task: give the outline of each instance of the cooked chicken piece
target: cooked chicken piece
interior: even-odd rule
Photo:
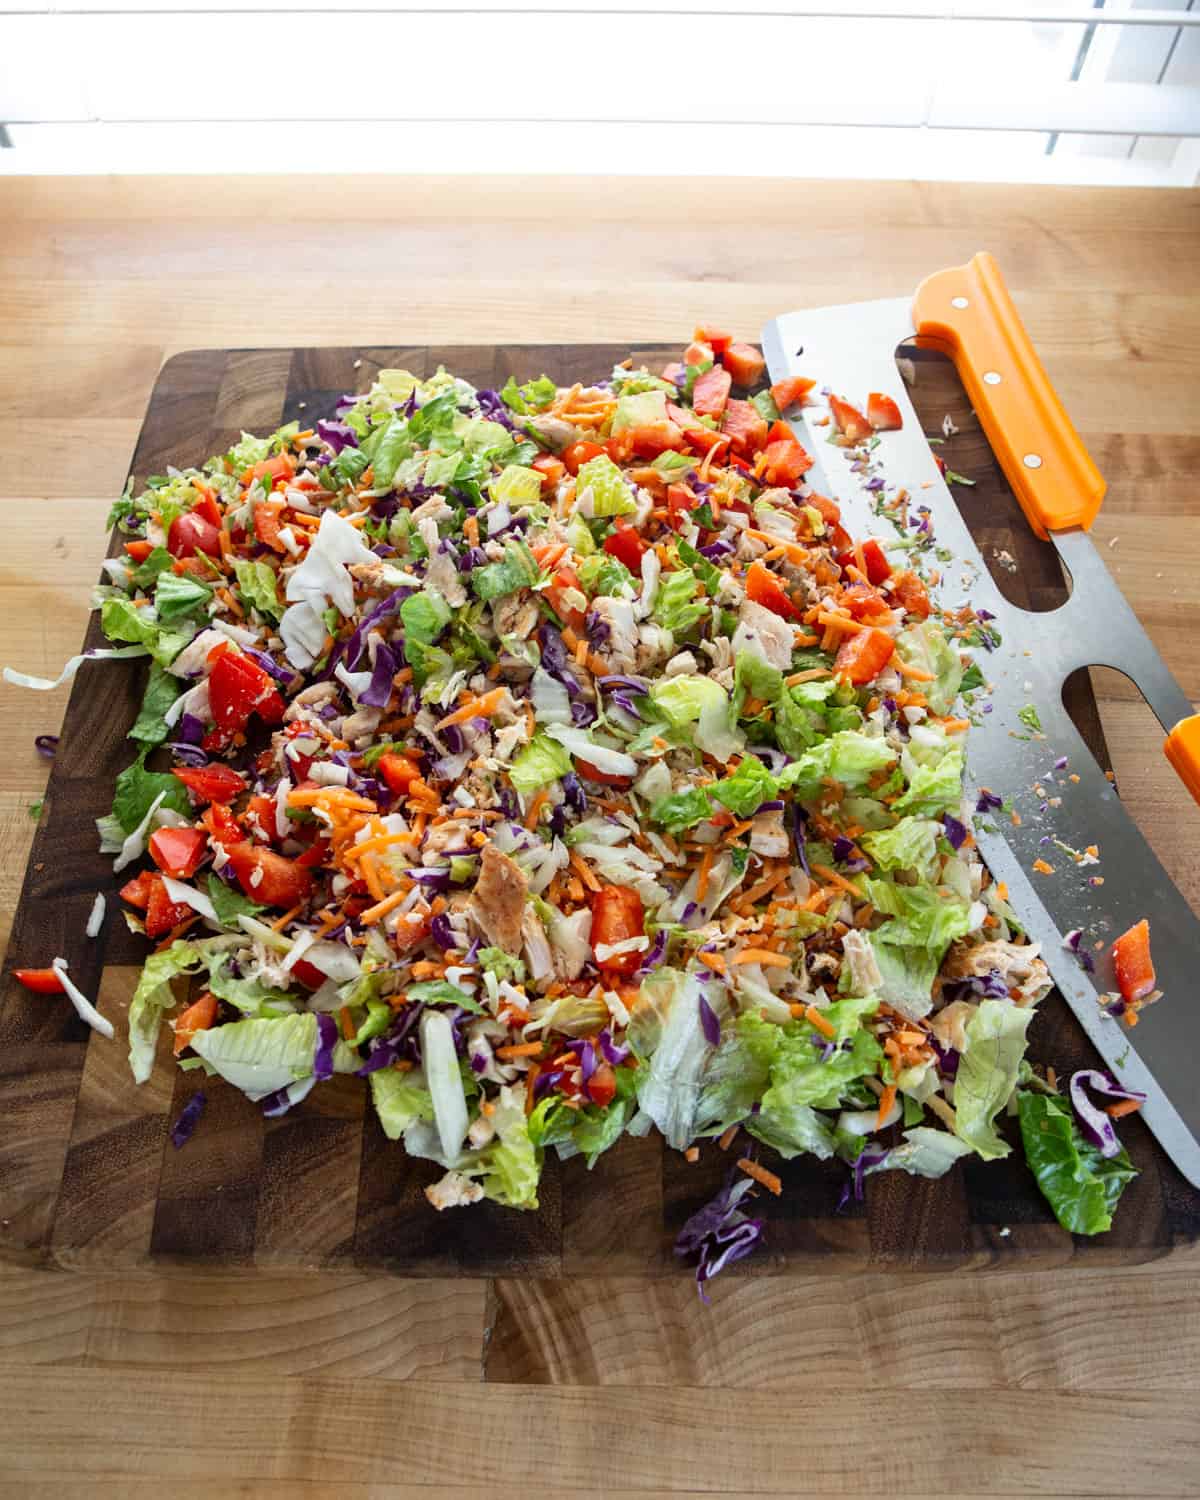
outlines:
[[[843,954],[849,969],[851,984],[850,994],[860,998],[876,993],[882,984],[882,979],[871,944],[864,933],[856,929],[851,929],[843,936]]]
[[[972,945],[960,942],[953,945],[941,972],[943,980],[982,977],[994,970],[1009,990],[1019,990],[1022,1004],[1034,1004],[1046,995],[1054,985],[1044,961],[1040,957],[1040,946],[1036,944],[1020,944],[1003,940],[993,940]]]
[[[754,601],[745,599],[739,608],[739,624],[734,634],[732,644],[734,653],[745,649],[761,660],[781,671],[787,671],[791,666],[794,631],[787,621]]]
[[[964,1000],[956,1000],[935,1013],[929,1020],[930,1030],[941,1045],[960,1052],[965,1050],[967,1042],[965,1029],[978,1008],[975,1004]]]
[[[489,843],[483,846],[481,853],[480,872],[471,897],[470,911],[490,944],[513,956],[520,956],[523,942],[523,927],[528,879],[516,863]]]
[[[530,978],[538,984],[554,975],[553,956],[542,921],[532,907],[526,906],[523,915],[522,927],[523,951]]]
[[[750,835],[750,847],[753,852],[769,858],[787,858],[789,851],[788,835],[783,823],[783,812],[780,808],[756,813],[753,817]]]
[[[554,453],[560,452],[575,441],[577,435],[574,427],[562,419],[547,415],[537,415],[526,418],[525,427],[541,438]]]
[[[425,1196],[432,1206],[439,1211],[458,1206],[464,1206],[478,1202],[484,1197],[484,1190],[481,1184],[473,1181],[457,1170],[449,1170],[439,1181],[425,1188]]]

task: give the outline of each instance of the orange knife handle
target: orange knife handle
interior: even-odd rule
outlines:
[[[1102,502],[1106,486],[1055,392],[1022,323],[992,255],[980,251],[967,265],[946,269],[927,278],[916,291],[913,308],[914,328],[921,338],[951,354],[972,405],[1031,526],[1044,540],[1048,532],[1074,526],[1089,530]]]
[[[1200,804],[1200,712],[1179,721],[1168,734],[1163,747],[1166,757],[1196,801]]]

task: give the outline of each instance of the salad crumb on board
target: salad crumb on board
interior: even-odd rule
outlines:
[[[881,462],[901,413],[879,393],[821,394],[812,379],[766,385],[758,349],[702,327],[677,362],[658,373],[624,364],[590,387],[542,377],[478,391],[443,368],[429,380],[389,369],[314,425],[241,440],[203,465],[132,482],[112,510],[123,544],[94,600],[114,658],[136,657],[147,674],[131,759],[98,834],[119,875],[123,919],[152,945],[129,1009],[129,1063],[138,1084],[149,1078],[164,1025],[179,1067],[234,1086],[275,1117],[341,1073],[362,1078],[386,1137],[442,1169],[425,1196],[440,1211],[485,1200],[533,1211],[546,1152],[593,1163],[622,1137],[655,1131],[693,1162],[703,1141],[730,1154],[726,1185],[685,1224],[676,1246],[704,1283],[764,1239],[759,1207],[788,1188],[773,1164],[806,1153],[847,1164],[847,1199],[881,1170],[938,1178],[962,1158],[1001,1159],[1013,1149],[998,1125],[1015,1112],[1025,1156],[1061,1223],[1080,1234],[1103,1231],[1132,1168],[1112,1125],[1140,1101],[1095,1070],[1058,1082],[1025,1059],[1030,1020],[1052,979],[976,852],[971,819],[1004,806],[995,792],[963,793],[970,721],[955,706],[985,685],[972,648],[989,644],[976,618],[942,615],[910,551],[846,532],[838,506],[807,483],[812,461],[786,420],[802,402],[826,403],[832,441]],[[1125,1018],[1156,997],[1145,922],[1115,945]],[[66,995],[94,1028],[113,1032],[56,958],[17,974],[32,991]],[[196,1092],[172,1130],[174,1147],[203,1151],[205,1091]],[[6,671],[9,680],[40,689],[58,684]],[[106,919],[98,896],[88,934]]]

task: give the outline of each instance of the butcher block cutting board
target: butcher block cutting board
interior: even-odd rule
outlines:
[[[683,1275],[671,1246],[684,1220],[714,1193],[732,1163],[711,1143],[694,1166],[654,1138],[624,1139],[588,1172],[582,1159],[546,1162],[536,1214],[489,1204],[437,1215],[422,1194],[442,1169],[408,1157],[379,1130],[360,1079],[338,1076],[274,1121],[224,1083],[175,1068],[165,1027],[152,1079],[135,1088],[126,1061],[125,1016],[146,944],[124,927],[109,858],[99,855],[93,819],[110,809],[114,777],[133,757],[126,736],[141,700],[143,667],[116,663],[83,670],[75,682],[0,985],[0,1256],[16,1261],[109,1269],[159,1264],[374,1268],[410,1275]],[[939,1182],[889,1172],[868,1179],[865,1201],[837,1210],[848,1170],[839,1162],[774,1162],[784,1193],[756,1206],[768,1221],[768,1250],[733,1268],[745,1275],[889,1265],[906,1268],[1146,1261],[1200,1237],[1200,1200],[1134,1117],[1121,1130],[1140,1175],[1125,1193],[1110,1234],[1076,1239],[1057,1226],[1017,1148],[1005,1162],[963,1162]],[[443,363],[479,387],[548,373],[561,382],[601,379],[626,354],[660,365],[677,351],[609,345],[194,351],[171,358],[159,375],[131,468],[140,487],[148,474],[200,462],[249,432],[328,414],[342,392],[365,389],[381,367],[405,367],[424,377]],[[938,433],[948,413],[960,429],[941,450],[950,467],[978,482],[956,493],[985,556],[1005,564],[996,577],[1013,603],[1044,610],[1064,595],[1058,562],[1025,523],[969,410],[951,367],[936,354],[913,350],[914,396],[927,432]],[[30,995],[11,978],[13,967],[46,965],[57,954],[69,959],[72,975],[118,1029],[115,1043],[90,1032],[64,999]],[[1056,994],[1043,1002],[1031,1032],[1031,1054],[1065,1073],[1097,1062],[1076,1022]],[[1083,678],[1074,686],[1073,714],[1099,759],[1106,753],[1090,687]],[[170,1144],[169,1127],[199,1086],[209,1101],[196,1134],[181,1151]],[[108,894],[107,920],[98,940],[83,931],[97,890]],[[102,643],[93,619],[86,645]]]

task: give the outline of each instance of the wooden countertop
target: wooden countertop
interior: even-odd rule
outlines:
[[[337,1496],[339,1500],[516,1493],[535,1485],[548,1495],[895,1495],[1194,1495],[1200,1466],[1195,1409],[1200,1373],[1200,1277],[1191,1258],[1131,1270],[989,1275],[806,1277],[715,1285],[706,1310],[689,1284],[401,1281],[358,1276],[170,1273],[101,1277],[0,1268],[0,1497]],[[1193,700],[1200,694],[1200,193],[1052,188],[583,179],[12,179],[0,179],[0,487],[6,515],[0,660],[52,677],[81,641],[110,498],[119,492],[155,374],[166,356],[191,346],[683,339],[706,316],[753,338],[768,316],[797,305],[910,293],[923,275],[985,247],[995,253],[1058,390],[1110,485],[1095,534],[1128,597]],[[1173,877],[1200,907],[1200,821],[1163,762],[1151,716],[1123,678],[1094,674],[1121,789]],[[33,828],[27,810],[46,780],[31,739],[57,729],[67,696],[0,689],[0,936],[7,935]]]

